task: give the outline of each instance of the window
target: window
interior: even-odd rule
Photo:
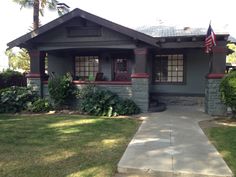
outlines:
[[[155,56],[154,67],[154,80],[155,82],[174,83],[183,83],[184,81],[184,62],[183,55],[181,54],[176,54],[172,55],[157,55]]]
[[[114,60],[115,64],[114,62],[115,66],[115,73],[114,71],[115,78],[113,78],[117,81],[125,81],[130,80],[130,74],[128,68],[128,59],[120,58],[118,58]]]
[[[76,78],[78,78],[80,80],[87,80],[91,78],[95,78],[97,73],[99,70],[99,57],[97,56],[79,56],[75,58],[75,72]]]

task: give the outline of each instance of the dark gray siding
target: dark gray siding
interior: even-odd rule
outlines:
[[[65,53],[66,54],[60,53],[48,53],[48,71],[49,75],[53,72],[57,75],[63,75],[69,72],[72,74],[74,73],[74,60],[73,56]]]
[[[84,25],[85,21],[80,18],[76,18],[46,33],[34,40],[40,50],[52,50],[56,49],[81,48],[98,48],[96,47],[103,48],[134,48],[136,47],[133,40],[129,37],[120,33],[111,30],[105,27],[101,27],[98,25],[94,23],[87,21],[86,20],[86,26],[84,27]],[[101,36],[68,36],[67,30],[71,27],[76,27],[74,26],[78,27],[88,28],[95,27],[101,28]]]
[[[162,93],[183,94],[204,94],[205,90],[205,77],[208,72],[209,62],[209,56],[204,53],[202,49],[186,49],[185,57],[186,71],[185,77],[186,81],[185,83],[181,85],[173,84],[153,84],[151,87],[151,92]]]

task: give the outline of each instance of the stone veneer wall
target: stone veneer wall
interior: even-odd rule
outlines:
[[[192,106],[196,105],[200,106],[204,106],[204,96],[200,97],[202,96],[175,96],[161,95],[156,97],[155,97],[158,101],[164,103],[168,105],[173,105],[188,106]]]
[[[40,96],[42,92],[41,91],[41,79],[39,78],[27,78],[27,86],[32,87],[35,92],[36,90],[39,94]]]
[[[205,98],[205,112],[208,114],[213,116],[224,115],[226,114],[226,107],[222,102],[220,98],[220,94],[219,87],[221,79],[215,79],[208,78],[206,81]]]
[[[142,112],[148,112],[149,106],[149,79],[147,78],[132,78],[132,100],[138,105]]]
[[[115,93],[121,97],[125,99],[131,99],[132,97],[132,86],[130,85],[95,85],[98,87],[103,89],[107,89]],[[48,84],[44,84],[43,87],[43,93],[44,97],[49,97],[48,88]],[[75,85],[79,88],[82,88],[86,86],[86,84],[77,84]]]

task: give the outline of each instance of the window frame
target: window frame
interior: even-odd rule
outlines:
[[[153,55],[152,66],[153,66],[152,69],[152,82],[153,84],[164,85],[186,85],[187,70],[186,61],[186,54],[182,51],[177,51],[173,50],[175,51],[170,51],[158,53],[156,53]],[[170,81],[172,82],[164,81],[156,81],[155,78],[156,71],[155,73],[156,68],[155,64],[156,56],[158,56],[159,55],[182,55],[183,57],[183,81],[181,82],[176,82]],[[168,73],[168,70],[167,71]]]
[[[77,76],[76,73],[76,67],[77,69],[76,62],[76,58],[79,57],[77,58],[82,57],[96,57],[94,56],[98,57],[98,69],[97,73],[101,72],[100,71],[100,65],[101,59],[100,55],[94,54],[90,55],[92,54],[88,55],[84,54],[85,55],[75,55],[74,60],[74,76],[75,80],[79,80],[81,79],[76,79],[76,77],[85,77],[81,80],[84,81],[88,81],[89,79],[89,75],[88,78],[84,78],[87,76]],[[96,73],[94,76],[94,80],[96,77]]]

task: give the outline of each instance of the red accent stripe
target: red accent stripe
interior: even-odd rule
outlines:
[[[26,76],[26,78],[40,78],[42,76],[38,73],[28,73]]]
[[[211,79],[219,79],[223,78],[225,74],[219,73],[210,73],[212,74],[208,74],[206,77],[206,78]]]
[[[135,74],[131,74],[131,78],[149,78],[149,74],[147,73],[133,73]]]

